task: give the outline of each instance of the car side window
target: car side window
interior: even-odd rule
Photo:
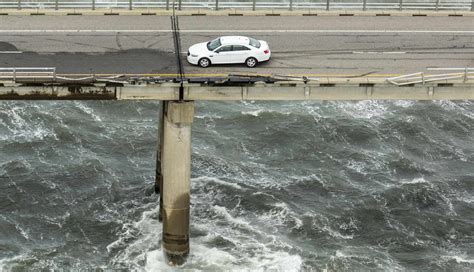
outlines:
[[[227,52],[232,51],[232,45],[226,45],[228,46],[224,46],[220,48],[217,50],[215,51],[218,53],[223,52]]]
[[[250,50],[248,47],[240,45],[234,45],[233,47],[233,51],[243,51]]]

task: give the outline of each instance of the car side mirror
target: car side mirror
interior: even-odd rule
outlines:
[[[213,52],[218,54],[220,52],[221,51],[216,50],[216,51]]]

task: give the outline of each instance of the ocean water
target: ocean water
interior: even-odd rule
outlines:
[[[0,101],[0,271],[87,270],[166,271],[474,271],[474,103],[466,101],[322,102],[196,102],[196,115],[192,133],[193,148],[192,157],[191,252],[188,262],[181,267],[170,268],[165,264],[160,243],[162,226],[157,220],[159,195],[154,194],[158,103],[109,101],[79,102],[42,102]]]

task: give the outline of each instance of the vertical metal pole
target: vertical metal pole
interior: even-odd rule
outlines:
[[[55,10],[58,10],[58,4],[59,0],[55,0]]]
[[[132,10],[133,6],[133,0],[129,0],[129,10]]]
[[[166,0],[166,10],[169,10],[169,0]]]
[[[219,1],[217,0],[215,0],[215,9],[216,11],[219,10]]]
[[[253,0],[252,9],[254,12],[256,9],[256,0]]]
[[[399,10],[402,11],[403,7],[403,0],[400,0],[399,5]]]
[[[95,0],[92,0],[92,10],[95,10]]]
[[[473,0],[471,6],[471,11],[474,11],[474,0]]]
[[[190,204],[191,150],[191,130],[194,114],[194,102],[190,101],[185,102],[179,101],[166,101],[166,111],[164,117],[164,138],[162,159],[163,173],[163,221],[162,242],[164,254],[168,263],[174,265],[180,265],[184,263],[189,253],[189,226]]]
[[[293,9],[293,0],[290,0],[289,5],[289,11],[292,11]]]
[[[363,0],[363,11],[366,11],[366,8],[367,0]]]
[[[327,0],[326,9],[328,12],[330,9],[330,0]]]
[[[20,10],[21,10],[21,0],[18,0],[18,5],[17,9]]]
[[[179,0],[178,5],[178,10],[181,10],[182,4],[182,0]]]
[[[438,11],[439,7],[439,2],[441,1],[437,0],[436,3],[435,10]]]

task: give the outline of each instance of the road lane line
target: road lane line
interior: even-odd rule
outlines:
[[[474,30],[303,30],[289,30],[285,29],[275,30],[248,30],[244,29],[240,30],[227,30],[224,29],[220,30],[180,30],[181,33],[353,33],[357,34],[372,33],[392,33],[415,34],[474,34]],[[39,33],[37,34],[48,33],[92,33],[90,34],[97,33],[171,33],[173,30],[99,30],[89,30],[85,29],[73,30],[46,29],[28,30],[21,29],[13,30],[8,30],[2,29],[0,32],[4,34],[9,33],[27,33],[32,34]]]
[[[20,51],[0,51],[0,54],[21,54],[24,52]]]
[[[405,54],[408,52],[399,51],[401,52],[394,51],[390,52],[386,52],[370,51],[353,51],[352,54]]]

